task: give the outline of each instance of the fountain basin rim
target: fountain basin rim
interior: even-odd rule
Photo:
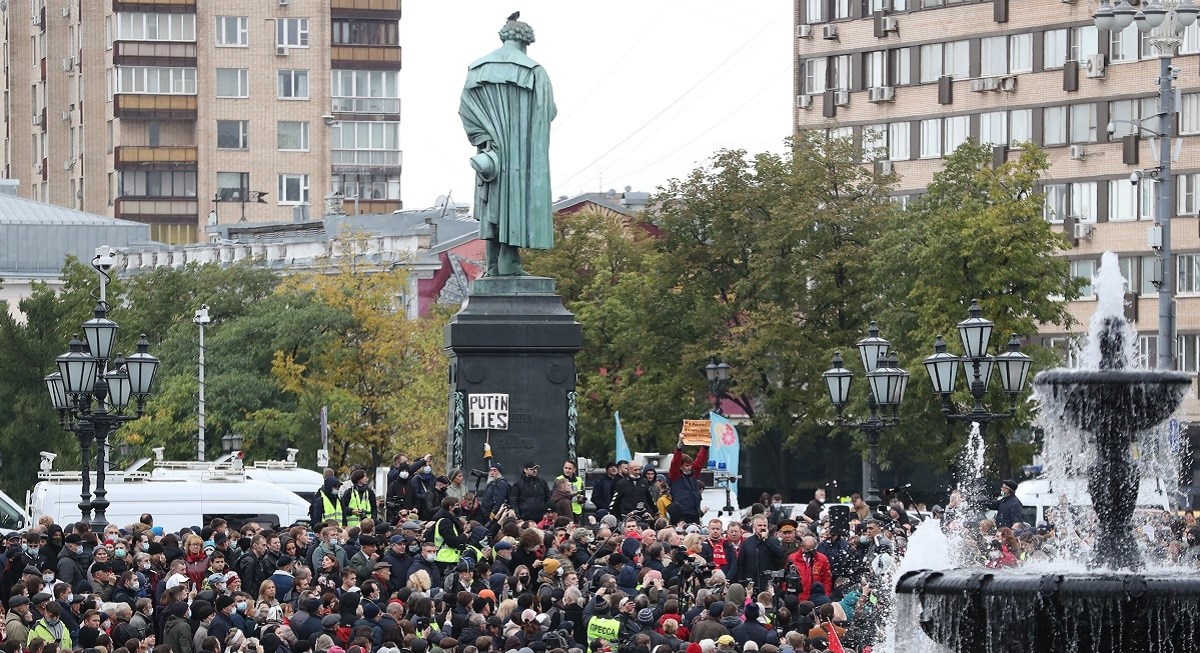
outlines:
[[[1032,381],[1035,386],[1052,385],[1100,385],[1123,384],[1144,384],[1148,383],[1176,385],[1189,385],[1193,382],[1191,373],[1179,371],[1130,369],[1116,370],[1090,370],[1074,368],[1055,368],[1037,373]]]
[[[1060,574],[1047,573],[1043,574],[1011,570],[969,569],[917,570],[907,572],[900,577],[895,588],[896,594],[939,595],[951,595],[960,596],[965,592],[992,596],[1045,595],[1047,590],[1060,596],[1127,597],[1130,591],[1152,596],[1200,595],[1200,575],[1172,575],[1168,573],[1151,573],[1098,571],[1094,573],[1079,572]]]

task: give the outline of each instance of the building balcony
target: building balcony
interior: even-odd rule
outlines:
[[[197,46],[195,42],[159,41],[114,41],[114,65],[133,65],[187,67],[196,67]]]
[[[139,11],[161,13],[196,13],[196,0],[112,0],[113,12],[135,12]]]
[[[116,167],[159,166],[181,166],[194,168],[198,162],[197,146],[117,146],[114,151],[114,163]]]
[[[364,97],[336,97],[332,97],[332,112],[336,114],[341,113],[400,115],[400,98]]]
[[[355,69],[400,70],[402,48],[398,46],[364,45],[332,45],[331,50],[331,67],[337,69]]]
[[[122,197],[115,200],[114,218],[146,223],[198,225],[199,204],[196,198],[160,198]]]
[[[399,20],[401,16],[401,0],[331,0],[330,6],[331,16],[336,17],[366,17],[380,19],[390,19]]]
[[[346,213],[351,215],[360,214],[387,214],[402,210],[403,206],[401,200],[397,199],[390,199],[382,200],[359,198],[345,198],[343,202],[344,209]]]
[[[332,173],[337,174],[400,174],[402,166],[402,152],[397,150],[361,150],[333,149],[332,154]]]
[[[195,120],[197,113],[197,97],[193,95],[155,94],[139,94],[119,93],[114,95],[114,114],[117,118],[143,120]]]

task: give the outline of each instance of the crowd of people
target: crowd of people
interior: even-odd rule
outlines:
[[[846,511],[823,510],[823,491],[793,516],[772,496],[755,505],[744,519],[712,519],[703,524],[699,473],[707,452],[702,447],[692,459],[679,446],[665,475],[614,460],[588,495],[572,461],[549,481],[531,460],[513,477],[494,461],[474,489],[465,485],[462,471],[435,477],[429,457],[395,456],[383,498],[374,496],[362,469],[351,472],[347,490],[331,471],[314,499],[312,522],[270,529],[251,522],[235,528],[220,518],[177,533],[163,532],[148,513],[136,524],[107,526],[95,533],[84,523],[59,525],[47,520],[9,537],[0,559],[0,597],[5,605],[0,653],[87,653],[576,653],[807,653],[815,651],[869,651],[878,635],[890,592],[874,589],[903,552],[917,521],[898,503],[874,512],[857,494]],[[979,526],[981,554],[999,541],[1009,557],[1019,557],[1026,526],[1014,522]],[[1001,523],[1014,514],[1010,506],[996,514]],[[1033,537],[1052,540],[1053,534],[1034,528]],[[1000,555],[994,564],[1016,563]]]

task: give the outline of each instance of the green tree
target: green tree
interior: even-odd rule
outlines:
[[[905,418],[886,443],[888,455],[907,454],[934,439],[942,442],[941,464],[947,464],[960,447],[967,425],[947,425],[919,360],[932,352],[933,336],[944,333],[952,351],[960,351],[954,324],[966,317],[971,299],[979,299],[985,316],[996,323],[991,349],[1001,351],[1013,332],[1026,339],[1024,350],[1036,359],[1032,373],[1059,362],[1055,353],[1040,346],[1035,337],[1041,324],[1069,325],[1074,322],[1065,302],[1078,297],[1081,280],[1070,277],[1067,260],[1060,255],[1069,243],[1043,216],[1044,197],[1038,187],[1048,165],[1044,152],[1026,145],[1015,160],[993,168],[991,149],[969,141],[954,152],[917,203],[889,218],[871,285],[880,292],[872,308],[894,344],[905,356],[902,361],[914,376],[904,408]],[[988,427],[990,468],[1002,478],[1011,477],[1012,463],[1029,458],[1028,446],[1009,448],[1013,433],[1029,424],[1029,404],[1020,397],[1017,418]],[[986,404],[994,409],[1007,406],[996,382]],[[972,403],[968,393],[961,389],[954,400],[969,408]]]

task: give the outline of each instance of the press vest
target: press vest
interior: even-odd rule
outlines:
[[[343,522],[343,513],[340,501],[331,501],[326,492],[319,492],[323,502],[322,522],[334,521],[339,524]]]
[[[348,506],[346,506],[347,512],[345,523],[347,527],[359,526],[362,518],[352,512],[357,510],[369,515],[371,508],[368,498],[364,493],[360,494],[355,488],[350,491],[350,501]]]
[[[589,621],[587,625],[587,637],[589,642],[599,639],[603,639],[610,643],[617,643],[620,633],[621,622],[617,619],[608,617],[593,616]]]
[[[582,477],[576,475],[575,481],[567,481],[571,484],[574,495],[572,498],[572,513],[577,516],[582,514],[583,506],[578,500],[578,496],[584,489],[584,483]],[[555,479],[566,479],[565,475],[560,475]]]
[[[441,519],[435,525],[433,542],[438,548],[435,558],[435,562],[455,564],[460,560],[461,556],[460,552],[453,548],[444,545],[444,539],[440,533],[440,529]]]

